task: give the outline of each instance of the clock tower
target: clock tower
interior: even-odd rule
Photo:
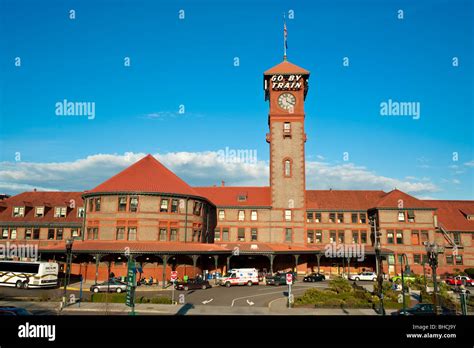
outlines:
[[[308,88],[309,71],[290,63],[285,58],[283,62],[266,71],[264,77],[265,100],[269,100],[269,113],[268,118],[269,132],[265,138],[270,145],[270,181],[272,208],[272,241],[299,244],[304,244],[305,204],[305,147],[306,137],[304,125],[305,114],[304,103]]]

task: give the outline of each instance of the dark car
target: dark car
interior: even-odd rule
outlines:
[[[12,306],[4,306],[0,307],[0,316],[25,316],[32,315],[32,313],[25,309]]]
[[[390,314],[392,315],[422,315],[420,316],[427,315],[435,315],[435,309],[433,304],[427,303],[419,303],[414,306],[410,308],[404,309],[400,309],[397,311]],[[441,312],[438,314],[445,315],[456,315],[456,311],[445,307],[441,307]]]
[[[277,285],[275,286],[282,285],[286,285],[286,278],[287,274],[292,274],[293,278],[293,282],[297,281],[296,280],[296,274],[295,272],[291,272],[283,273],[277,272],[275,275],[266,277],[266,285]]]
[[[326,279],[324,275],[319,273],[311,273],[303,278],[303,282],[313,282],[322,281]]]
[[[178,290],[185,290],[183,291],[201,289],[205,290],[206,289],[211,288],[211,286],[209,282],[205,280],[191,279],[190,279],[186,282],[181,281],[175,284],[175,288]]]

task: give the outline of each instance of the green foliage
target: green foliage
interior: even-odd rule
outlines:
[[[98,302],[119,303],[125,303],[126,298],[126,294],[124,293],[109,293],[111,294],[103,293],[95,293],[91,295],[91,302]]]
[[[350,292],[354,290],[353,289],[349,281],[341,277],[339,277],[334,279],[329,282],[329,288],[334,291],[338,293],[346,292]]]
[[[474,278],[474,268],[466,268],[465,270],[464,268],[464,273],[466,273],[470,278]]]

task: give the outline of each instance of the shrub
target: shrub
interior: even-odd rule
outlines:
[[[154,304],[172,304],[172,302],[171,298],[163,296],[159,296],[161,297],[156,297],[152,298],[150,302]]]
[[[125,303],[126,298],[126,294],[124,293],[113,293],[109,294],[103,293],[95,293],[91,295],[91,302],[98,302],[119,303]]]
[[[354,290],[353,289],[349,281],[341,277],[339,277],[330,281],[329,284],[330,289],[338,293],[346,292],[350,292]]]
[[[464,268],[464,273],[466,273],[470,278],[474,278],[474,268],[466,268],[465,270]]]

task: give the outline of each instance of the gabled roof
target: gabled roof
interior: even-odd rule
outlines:
[[[306,203],[308,209],[335,210],[367,210],[373,207],[379,199],[386,194],[384,191],[376,190],[378,191],[366,190],[306,190]]]
[[[245,187],[218,186],[214,187],[197,187],[193,188],[217,206],[252,206],[257,207],[262,206],[267,207],[271,206],[271,202],[270,187]],[[245,196],[246,200],[241,202],[238,198],[240,196]]]
[[[379,208],[400,208],[404,209],[417,208],[432,208],[426,203],[397,189],[395,189],[385,194],[385,195],[378,201],[374,207]]]
[[[200,196],[194,189],[167,168],[150,154],[135,163],[86,193],[109,192],[150,192],[176,194],[196,196]]]
[[[474,211],[474,201],[458,201],[446,200],[448,201],[440,200],[426,200],[425,202],[431,206],[437,208],[438,224],[445,229],[449,231],[474,231],[474,220],[468,220],[465,212],[470,212]]]
[[[82,196],[83,192],[60,192],[38,191],[32,192],[24,192],[6,199],[2,201],[5,208],[0,210],[0,221],[7,222],[30,222],[47,223],[82,222],[82,218],[77,217],[77,208],[84,206]],[[54,207],[68,207],[66,218],[54,218]],[[25,206],[25,217],[13,217],[12,211],[15,206]],[[35,207],[40,207],[45,206],[44,217],[35,217]]]
[[[309,75],[310,73],[309,71],[298,66],[286,60],[284,60],[284,61],[278,64],[264,72],[264,75],[285,74],[296,74]]]

